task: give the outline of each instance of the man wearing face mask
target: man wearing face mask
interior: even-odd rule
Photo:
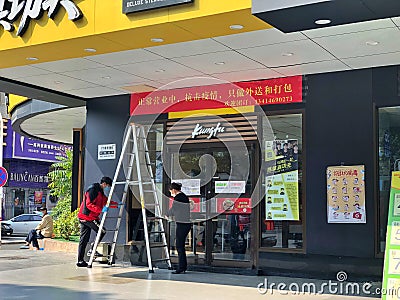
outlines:
[[[53,221],[51,216],[47,214],[47,209],[46,207],[42,207],[38,209],[40,212],[41,217],[42,215],[42,221],[38,224],[36,228],[30,231],[26,239],[26,244],[20,247],[20,249],[29,249],[29,244],[31,243],[35,250],[39,250],[39,248],[38,239],[51,238],[53,234]]]
[[[110,190],[112,183],[112,179],[108,177],[104,177],[100,179],[100,183],[95,183],[91,185],[85,193],[78,215],[78,217],[80,224],[80,240],[78,248],[78,258],[77,267],[87,267],[88,265],[86,261],[84,261],[85,250],[90,238],[91,230],[93,230],[97,233],[99,229],[100,223],[99,217],[101,213],[106,211],[108,209],[105,206],[107,202],[107,196]],[[100,238],[100,242],[106,233],[104,226]]]

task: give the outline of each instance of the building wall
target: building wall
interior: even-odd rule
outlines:
[[[371,70],[360,70],[349,72],[341,72],[318,75],[308,76],[309,93],[306,98],[306,199],[307,211],[306,215],[307,253],[344,256],[367,257],[374,257],[374,226],[375,220],[374,197],[375,186],[374,181],[374,158],[375,150],[373,146],[374,134],[373,120],[374,114],[372,103],[372,88],[371,84],[372,74]],[[365,164],[365,172],[367,224],[328,224],[326,213],[326,166],[341,165],[341,162],[345,165],[352,165]]]
[[[129,118],[129,95],[118,96],[94,99],[87,102],[87,117],[84,142],[85,146],[84,156],[84,189],[86,190],[92,183],[100,181],[101,177],[106,176],[113,178],[117,165],[122,145],[123,136],[125,127]],[[116,144],[116,159],[112,160],[97,160],[97,148],[99,144]],[[118,243],[126,243],[125,237],[126,233],[125,226],[122,225],[119,232],[118,239]],[[108,241],[112,240],[112,234],[108,233],[102,241]],[[115,224],[106,223],[105,227],[109,229],[114,229]],[[117,213],[117,209],[112,209],[109,214],[112,216]],[[118,189],[116,194],[118,196]]]

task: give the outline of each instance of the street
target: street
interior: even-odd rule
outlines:
[[[154,274],[149,274],[146,268],[142,268],[118,264],[112,267],[103,264],[95,263],[92,269],[75,267],[76,255],[72,253],[66,253],[42,251],[20,250],[18,244],[3,244],[0,251],[0,299],[15,299],[19,298],[40,299],[177,299],[185,298],[196,299],[245,299],[251,297],[251,299],[343,299],[356,300],[369,298],[356,295],[352,296],[344,296],[345,288],[340,296],[340,291],[331,290],[337,295],[332,295],[326,290],[325,294],[311,293],[302,293],[295,295],[289,290],[275,290],[279,283],[287,286],[291,285],[291,291],[295,287],[300,288],[304,285],[314,284],[318,293],[320,287],[324,285],[324,281],[295,278],[252,276],[198,272],[189,271],[187,274],[173,275],[170,271],[157,269]],[[374,291],[381,283],[355,283],[361,285],[366,284],[370,285],[370,291]],[[266,290],[265,286],[275,288]],[[378,297],[372,294],[368,297]]]

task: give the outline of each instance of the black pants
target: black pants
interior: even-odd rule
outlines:
[[[32,246],[38,249],[39,249],[38,239],[43,239],[44,237],[41,233],[37,234],[36,229],[32,229],[29,233],[25,241],[28,243],[32,243]]]
[[[176,223],[176,247],[178,254],[179,261],[179,265],[177,270],[182,271],[186,271],[187,269],[187,261],[185,249],[185,242],[188,234],[191,228],[191,224],[189,223]]]
[[[86,247],[89,241],[91,233],[91,230],[93,230],[97,233],[99,229],[99,221],[96,220],[92,221],[87,221],[79,220],[80,222],[80,239],[78,249],[78,262],[84,261],[84,259]],[[100,241],[101,241],[106,233],[106,230],[103,226],[102,232],[100,237]]]

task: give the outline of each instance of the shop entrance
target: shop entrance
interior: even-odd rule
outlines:
[[[251,267],[253,258],[251,252],[254,236],[255,226],[252,226],[254,217],[252,212],[251,197],[256,180],[257,161],[255,157],[256,153],[256,143],[248,143],[245,147],[232,145],[228,147],[222,144],[209,143],[201,148],[193,146],[182,148],[178,151],[171,151],[170,158],[171,181],[181,181],[183,185],[183,190],[189,197],[191,201],[191,216],[193,225],[187,241],[186,247],[189,263],[204,265],[221,265],[233,267]],[[171,222],[170,231],[170,245],[174,246],[175,224]],[[176,254],[175,247],[171,247],[171,256]]]

